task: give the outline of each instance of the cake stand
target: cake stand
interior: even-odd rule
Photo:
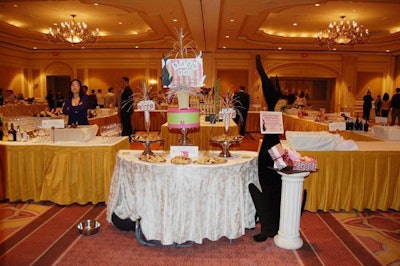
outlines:
[[[135,142],[142,143],[144,146],[145,147],[143,152],[142,155],[151,155],[155,154],[151,151],[151,145],[154,143],[162,142],[164,140],[160,138],[156,139],[146,139],[145,137],[138,135],[132,135],[132,142]]]
[[[219,157],[225,157],[223,158],[231,157],[231,153],[229,151],[229,147],[233,144],[239,143],[242,141],[243,137],[243,136],[240,135],[236,136],[230,136],[224,135],[222,136],[212,137],[210,141],[213,143],[218,143],[222,148],[222,150],[220,154],[219,153]]]
[[[186,146],[192,145],[192,144],[190,140],[187,136],[188,130],[190,129],[186,128],[180,128],[181,134],[182,134],[182,138],[179,139],[178,142],[179,145]]]

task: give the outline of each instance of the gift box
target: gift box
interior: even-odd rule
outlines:
[[[280,170],[287,167],[288,166],[284,160],[282,159],[284,158],[276,158],[278,159],[274,160],[274,168],[278,170]]]
[[[314,158],[310,158],[310,157],[305,156],[300,159],[301,160],[296,160],[292,161],[293,165],[293,170],[298,171],[316,171],[317,169],[317,162]]]
[[[285,152],[285,151],[280,143],[272,147],[268,150],[268,152],[273,160],[275,160],[283,156]]]

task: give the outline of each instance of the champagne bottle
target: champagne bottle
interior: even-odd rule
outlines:
[[[8,140],[11,141],[16,141],[16,129],[15,131],[14,126],[12,122],[10,128],[8,131]]]

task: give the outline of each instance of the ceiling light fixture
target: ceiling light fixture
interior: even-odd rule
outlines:
[[[345,20],[345,16],[341,16],[340,22],[335,21],[329,24],[328,28],[324,32],[320,32],[317,37],[317,44],[320,46],[326,46],[330,49],[332,49],[334,45],[338,44],[345,45],[352,45],[366,43],[369,38],[369,34],[368,29],[364,29],[363,25],[358,26],[357,22],[353,21],[352,22]]]
[[[68,22],[62,22],[60,27],[59,27],[54,31],[50,26],[49,32],[46,36],[46,38],[53,42],[57,43],[58,42],[62,42],[66,44],[75,45],[87,43],[95,43],[99,34],[99,28],[94,31],[90,31],[87,26],[86,22],[76,22],[75,19],[76,15],[71,15],[72,20]]]

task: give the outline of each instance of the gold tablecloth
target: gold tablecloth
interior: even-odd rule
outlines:
[[[128,138],[124,137],[109,143],[104,143],[98,136],[95,140],[83,143],[75,142],[38,143],[22,142],[0,142],[0,199],[18,200],[51,201],[55,203],[64,205],[74,203],[85,204],[89,202],[95,203],[108,201],[109,188],[116,156],[118,149],[130,149]]]
[[[224,134],[224,122],[218,122],[212,125],[210,122],[200,121],[200,128],[194,129],[189,130],[187,136],[193,145],[199,146],[199,150],[220,150],[221,148],[219,144],[210,143],[210,139],[215,136],[218,136]],[[171,145],[177,145],[178,142],[182,137],[180,130],[176,129],[168,130],[168,123],[166,123],[161,126],[161,131],[160,136],[165,140],[160,146],[165,150],[169,150]],[[228,134],[232,136],[236,136],[239,135],[238,125],[231,119]],[[230,150],[237,150],[241,147],[239,144],[235,144],[230,147]]]
[[[343,210],[347,211],[356,210],[361,211],[365,209],[376,210],[385,210],[392,209],[400,211],[400,169],[399,165],[400,151],[381,151],[335,151],[331,152],[317,151],[299,151],[304,156],[314,157],[317,160],[319,171],[311,174],[304,182],[304,188],[308,191],[305,209],[311,211],[323,210],[324,211],[334,210],[338,211]]]

